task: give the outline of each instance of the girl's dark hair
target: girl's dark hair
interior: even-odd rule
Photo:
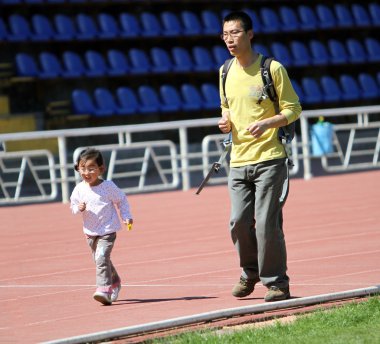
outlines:
[[[100,151],[93,148],[86,148],[80,152],[77,158],[74,167],[75,171],[79,171],[79,165],[81,161],[85,162],[89,160],[93,160],[96,161],[97,165],[100,166],[104,165],[104,160],[102,155]]]
[[[242,27],[245,31],[252,30],[253,28],[252,20],[250,16],[245,12],[241,11],[235,11],[226,15],[223,20],[223,25],[225,22],[234,21],[240,21],[242,25]]]

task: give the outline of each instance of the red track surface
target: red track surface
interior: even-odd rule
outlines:
[[[123,279],[123,287],[119,300],[111,306],[103,306],[91,298],[95,288],[95,268],[81,229],[81,218],[71,215],[68,205],[60,203],[9,207],[0,208],[2,246],[0,252],[0,343],[34,343],[113,329],[222,309],[262,303],[265,289],[259,284],[251,298],[235,299],[230,293],[233,284],[238,280],[240,272],[236,255],[228,233],[229,200],[226,186],[206,187],[199,196],[194,195],[194,190],[129,196],[135,221],[134,229],[130,232],[124,230],[119,234],[113,253],[113,261]],[[380,212],[379,207],[380,171],[315,178],[309,181],[292,178],[290,194],[285,210],[285,230],[288,252],[288,264],[292,297],[302,297],[362,288],[380,284]]]

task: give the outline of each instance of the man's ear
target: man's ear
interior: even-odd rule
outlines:
[[[249,31],[247,32],[250,39],[251,41],[253,39],[254,35],[254,33],[252,29],[251,30],[247,30]]]

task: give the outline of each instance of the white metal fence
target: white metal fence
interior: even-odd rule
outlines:
[[[73,162],[76,155],[85,146],[78,147],[74,150],[67,149],[69,140],[74,139],[79,142],[93,136],[105,137],[114,143],[97,146],[107,157],[107,178],[112,179],[128,193],[135,193],[178,189],[187,190],[194,185],[190,185],[194,175],[205,176],[213,162],[218,160],[222,147],[220,143],[226,136],[219,134],[206,136],[202,142],[189,144],[189,129],[217,126],[218,118],[203,119],[132,125],[16,133],[0,134],[0,142],[4,143],[5,151],[0,152],[0,204],[13,204],[27,202],[39,202],[57,200],[68,202],[71,190],[78,179],[73,169]],[[295,165],[291,172],[292,176],[302,173],[305,179],[310,179],[313,174],[311,161],[320,158],[322,167],[327,173],[375,168],[379,168],[380,134],[380,122],[372,119],[380,113],[380,106],[360,107],[304,111],[300,117],[301,133],[291,144],[292,157]],[[334,151],[321,157],[312,157],[309,134],[310,124],[322,115],[327,120],[344,116],[356,119],[348,124],[334,124]],[[52,153],[46,149],[42,150],[11,152],[6,151],[7,143],[11,141],[48,139],[56,138],[58,145],[58,155],[55,160]],[[176,133],[178,144],[170,140],[136,141],[134,135],[160,131],[164,135],[168,131]],[[218,174],[212,177],[208,183],[226,183],[229,166],[225,163]]]

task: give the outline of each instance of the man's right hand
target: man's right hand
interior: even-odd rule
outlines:
[[[231,131],[231,125],[229,117],[229,113],[224,113],[223,112],[222,117],[218,122],[219,129],[224,133],[227,133]]]

